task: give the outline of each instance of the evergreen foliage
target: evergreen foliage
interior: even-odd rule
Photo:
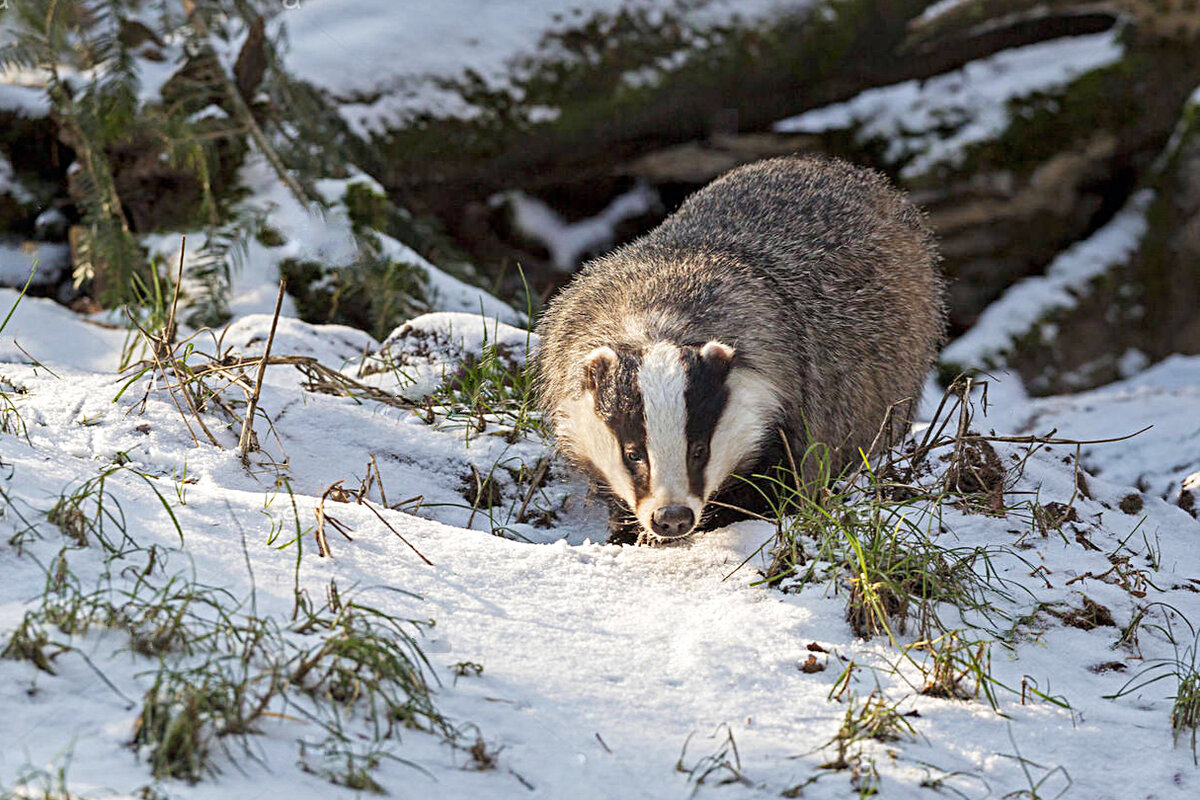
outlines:
[[[280,57],[285,29],[266,24],[278,5],[261,0],[25,0],[13,5],[6,38],[0,44],[0,70],[23,70],[42,75],[59,138],[75,154],[68,187],[78,220],[70,232],[76,283],[107,308],[127,307],[134,317],[147,318],[145,287],[174,281],[175,266],[149,257],[140,236],[157,231],[203,232],[188,260],[184,302],[191,325],[218,325],[229,319],[230,284],[270,211],[243,201],[236,172],[251,152],[264,161],[302,206],[323,213],[326,203],[314,187],[318,179],[347,177],[360,144],[317,90],[288,76]],[[380,269],[377,258],[364,257],[349,265],[333,265],[346,271],[344,285],[383,288],[393,296],[373,301],[382,311],[359,324],[376,329],[393,322],[397,311],[422,307],[423,277],[419,270]],[[176,59],[170,78],[156,91],[142,82],[147,63]],[[362,254],[376,253],[375,231],[356,223],[353,231]],[[240,49],[232,69],[221,56],[234,46]]]

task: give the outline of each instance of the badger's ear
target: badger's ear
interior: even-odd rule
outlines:
[[[618,361],[617,353],[610,347],[604,346],[593,350],[583,359],[583,390],[595,393],[603,382],[616,368]]]
[[[734,348],[716,340],[711,340],[701,347],[700,356],[703,361],[722,372],[727,372],[732,363],[735,353]]]

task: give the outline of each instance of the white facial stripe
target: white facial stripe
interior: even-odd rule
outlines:
[[[645,530],[650,530],[651,514],[660,507],[677,504],[691,506],[698,520],[701,507],[701,499],[689,497],[687,469],[687,411],[685,397],[687,375],[679,349],[672,344],[661,342],[651,347],[644,356],[638,378],[644,406],[650,474],[650,491],[635,511]]]
[[[712,435],[709,460],[705,470],[705,502],[719,489],[727,476],[744,464],[740,463],[750,454],[756,451],[763,440],[774,432],[769,428],[778,408],[777,394],[769,381],[749,369],[735,367],[725,381],[730,394],[720,419]]]
[[[624,465],[619,442],[609,426],[596,415],[594,395],[586,391],[580,398],[567,401],[559,406],[557,433],[560,445],[570,452],[586,457],[604,477],[612,491],[632,508],[635,504],[635,494],[630,476]]]

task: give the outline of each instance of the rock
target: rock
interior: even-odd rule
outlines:
[[[1086,389],[1123,377],[1120,354],[1133,351],[1143,354],[1142,362],[1147,365],[1173,353],[1200,354],[1200,267],[1200,136],[1200,96],[1186,105],[1169,150],[1162,154],[1156,171],[1147,181],[1158,191],[1147,213],[1148,231],[1130,262],[1082,288],[1076,307],[1056,312],[1040,323],[1056,331],[1053,337],[1032,336],[1018,345],[1007,361],[1020,373],[1031,392],[1043,394]]]
[[[1037,28],[1048,38],[1095,24],[1098,14],[1122,20],[1120,39],[1125,51],[1120,62],[1077,77],[1060,93],[1013,102],[1010,126],[999,138],[969,147],[962,164],[908,178],[918,200],[927,206],[942,243],[945,271],[950,280],[951,335],[963,332],[1008,286],[1025,277],[1040,274],[1061,250],[1093,233],[1115,214],[1138,186],[1154,180],[1157,161],[1178,122],[1181,107],[1200,78],[1200,46],[1187,25],[1165,25],[1157,11],[1139,2],[1098,3],[967,0],[936,16],[913,24],[905,51],[933,52],[995,45],[1000,31],[1011,45],[1023,42]],[[1127,298],[1104,295],[1079,307],[1076,324],[1062,327],[1057,317],[1047,322],[1060,327],[1052,342],[1032,332],[1023,346],[1021,373],[1040,391],[1072,390],[1118,377],[1118,355],[1132,348],[1151,354],[1163,352],[1161,346],[1143,347],[1147,324],[1117,329],[1124,323],[1113,316],[1118,306],[1137,314]],[[1183,246],[1192,230],[1178,213],[1179,228],[1171,246]],[[1175,299],[1157,298],[1174,309]],[[1190,281],[1182,277],[1186,300]],[[1140,328],[1145,335],[1124,335]],[[1185,4],[1172,4],[1181,15]]]
[[[655,184],[684,184],[700,187],[721,174],[735,167],[761,159],[816,150],[820,142],[819,137],[803,134],[763,133],[715,135],[707,140],[697,140],[649,152],[617,168],[617,173],[632,175]]]
[[[1016,281],[1042,269],[1057,252],[1087,231],[1106,202],[1101,190],[1118,144],[1115,135],[1101,130],[1078,148],[1055,154],[1023,176],[1004,170],[972,174],[941,187],[914,191],[914,199],[929,211],[931,223],[938,234],[944,259],[943,268],[950,281],[950,317],[952,333],[968,329],[985,307]]]

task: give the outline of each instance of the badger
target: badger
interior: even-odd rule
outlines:
[[[753,476],[797,460],[814,445],[825,445],[834,471],[859,460],[886,427],[897,431],[905,415],[888,412],[917,399],[944,334],[944,301],[935,240],[922,212],[879,173],[838,160],[811,156],[774,158],[733,169],[693,194],[659,226],[642,237],[588,263],[550,303],[538,324],[540,345],[535,357],[536,390],[560,452],[592,479],[610,503],[609,542],[628,543],[676,539],[729,520],[730,498]]]

